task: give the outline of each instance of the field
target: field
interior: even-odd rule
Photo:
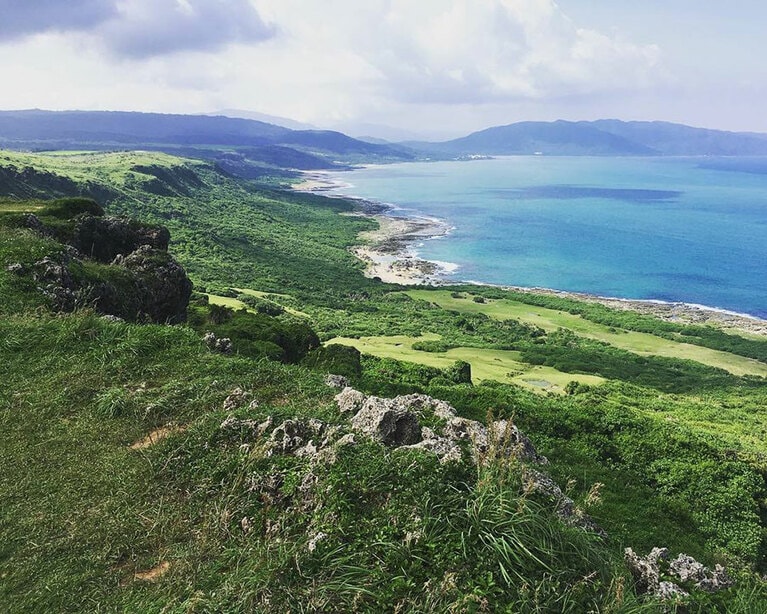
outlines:
[[[584,337],[601,341],[622,349],[642,355],[651,355],[695,361],[710,366],[723,369],[735,375],[754,375],[767,378],[767,365],[759,361],[728,353],[686,343],[673,341],[645,333],[617,329],[592,322],[576,315],[507,299],[501,300],[487,299],[482,303],[474,302],[469,293],[460,298],[453,297],[449,291],[413,290],[406,293],[413,298],[432,302],[445,309],[466,313],[481,313],[498,320],[517,319],[551,332],[561,328],[568,329]]]

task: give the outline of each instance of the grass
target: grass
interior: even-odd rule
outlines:
[[[550,367],[530,365],[519,360],[520,353],[514,351],[464,347],[451,348],[445,352],[432,352],[420,351],[412,348],[413,343],[440,339],[439,335],[426,334],[419,337],[401,336],[364,337],[357,339],[340,337],[329,340],[327,344],[335,343],[354,347],[361,352],[384,358],[392,358],[439,368],[449,367],[459,359],[472,365],[472,378],[477,382],[488,380],[516,384],[538,392],[553,392],[562,393],[569,382],[574,381],[589,385],[597,385],[605,382],[604,378],[592,375],[564,373]]]
[[[691,360],[710,366],[723,369],[735,375],[752,375],[767,377],[767,365],[758,361],[733,354],[686,343],[673,341],[645,333],[617,329],[592,322],[576,315],[507,299],[485,299],[484,303],[474,302],[469,294],[466,298],[453,298],[450,291],[430,290],[414,290],[406,292],[411,298],[432,302],[443,308],[466,313],[481,313],[497,320],[517,319],[551,332],[561,328],[568,329],[582,336],[601,341],[622,349],[646,356],[652,355]]]
[[[765,588],[747,570],[767,571],[765,446],[767,389],[760,380],[715,373],[699,364],[651,360],[635,366],[632,353],[594,342],[627,343],[637,352],[685,346],[675,339],[636,336],[560,311],[487,297],[483,304],[430,289],[407,292],[365,279],[346,248],[371,221],[337,215],[349,209],[342,201],[278,193],[224,177],[205,165],[150,153],[57,156],[7,155],[16,161],[118,188],[109,213],[134,213],[172,227],[175,253],[218,302],[239,307],[221,288],[277,302],[310,316],[323,337],[362,347],[374,355],[411,359],[419,365],[364,357],[360,388],[378,377],[400,393],[423,391],[451,402],[462,416],[512,418],[551,461],[547,469],[581,503],[595,482],[604,482],[604,501],[592,512],[612,538],[605,544],[561,526],[543,503],[520,488],[518,468],[506,462],[474,466],[439,464],[434,456],[413,450],[393,451],[361,439],[332,463],[312,463],[306,458],[264,453],[262,442],[246,432],[222,433],[223,400],[235,386],[251,391],[259,406],[234,409],[235,416],[255,421],[315,418],[345,428],[322,374],[261,359],[211,354],[192,328],[111,323],[87,312],[56,316],[47,312],[34,285],[4,269],[9,262],[31,262],[60,247],[25,230],[0,229],[0,427],[5,435],[0,448],[0,601],[9,612],[66,611],[425,611],[614,612],[659,611],[656,605],[639,603],[620,561],[622,545],[645,551],[660,544],[742,570],[739,588],[686,610],[692,612],[765,611]],[[150,191],[152,176],[129,169],[136,164],[194,171],[187,194],[169,196]],[[526,364],[519,357],[534,350],[576,370],[591,357],[610,367],[610,380]],[[472,363],[476,386],[429,374],[428,365],[448,367],[458,358]],[[689,382],[686,388],[657,388],[628,369]],[[154,432],[168,435],[147,448],[131,449]],[[552,395],[572,380],[591,385]],[[511,316],[541,327],[550,334],[508,320]],[[431,343],[432,352],[413,350],[413,343]],[[310,550],[311,538],[322,532],[327,537]],[[555,332],[563,326],[590,340]],[[152,569],[166,572],[150,580]]]

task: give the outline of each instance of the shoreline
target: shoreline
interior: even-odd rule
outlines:
[[[409,217],[392,215],[393,206],[357,197],[339,196],[358,203],[359,212],[352,214],[373,218],[379,223],[379,229],[360,233],[359,238],[366,243],[350,248],[352,253],[366,264],[365,275],[391,284],[440,286],[475,285],[501,288],[523,293],[554,296],[601,304],[616,310],[634,311],[666,321],[684,324],[711,325],[725,330],[759,336],[767,336],[767,320],[755,316],[704,305],[648,299],[638,299],[602,296],[585,292],[496,284],[478,281],[446,280],[445,275],[452,273],[458,268],[456,264],[424,260],[418,256],[417,247],[422,241],[444,237],[452,228],[444,221],[426,217]],[[352,186],[329,178],[330,172],[315,171],[304,173],[306,180],[293,186],[293,190],[321,193]]]

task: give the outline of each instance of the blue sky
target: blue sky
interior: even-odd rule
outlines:
[[[0,0],[0,80],[15,84],[0,91],[0,108],[109,109],[192,113],[229,109],[257,111],[356,133],[391,137],[450,137],[492,125],[528,120],[619,118],[675,121],[697,126],[767,132],[767,115],[762,111],[767,92],[767,3],[751,0],[411,0],[71,0]]]

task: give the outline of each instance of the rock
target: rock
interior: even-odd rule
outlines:
[[[313,552],[316,550],[317,546],[321,541],[325,540],[328,536],[325,532],[320,532],[316,534],[309,540],[307,548],[308,548],[309,552]]]
[[[456,416],[456,411],[451,405],[444,401],[422,394],[411,394],[396,397],[394,400],[397,404],[408,409],[422,413],[428,411],[432,413],[439,419],[448,420]]]
[[[716,592],[732,586],[733,582],[723,567],[717,563],[713,571],[706,567],[690,556],[682,553],[669,564],[669,574],[678,578],[682,582],[692,582],[696,588],[709,592]]]
[[[170,238],[170,234],[166,227],[150,225],[126,218],[116,217],[103,217],[85,214],[78,217],[73,232],[71,245],[90,258],[105,263],[112,262],[119,254],[126,255],[131,253],[144,246],[148,246],[159,251],[167,251]]]
[[[119,257],[115,260],[116,264],[135,274],[137,288],[141,297],[141,313],[154,322],[175,324],[186,321],[186,312],[192,290],[192,283],[181,266],[166,252],[147,246],[142,246],[124,258]]]
[[[273,425],[273,419],[270,415],[263,421],[244,419],[238,419],[232,416],[228,416],[221,424],[219,428],[224,431],[235,432],[241,432],[245,431],[251,438],[256,439],[264,435]]]
[[[269,442],[269,454],[279,453],[284,454],[295,453],[299,455],[307,455],[311,456],[317,454],[317,447],[312,440],[321,436],[326,426],[321,422],[312,418],[307,422],[289,419],[285,421],[273,430]]]
[[[536,450],[531,441],[519,430],[517,426],[506,420],[499,420],[492,423],[488,430],[488,443],[490,447],[495,446],[496,454],[506,457],[515,457],[521,460],[533,462],[540,464],[548,464],[548,460],[543,456],[539,455]]]
[[[668,581],[661,581],[658,586],[653,596],[655,596],[663,601],[676,601],[690,596],[689,594],[677,585]]]
[[[554,508],[556,513],[565,523],[589,532],[595,533],[603,537],[607,536],[604,530],[595,523],[592,519],[576,506],[574,501],[563,493],[561,489],[551,477],[544,473],[525,466],[522,471],[523,484],[526,492],[538,494],[549,501]]]
[[[624,552],[624,560],[635,581],[637,593],[644,594],[656,595],[660,586],[660,570],[656,559],[654,560],[650,557],[641,557],[634,552],[632,548],[626,548]]]
[[[13,263],[6,266],[6,271],[17,275],[22,276],[26,274],[26,268],[20,263]]]
[[[367,397],[362,393],[354,389],[347,386],[339,393],[334,397],[339,409],[343,413],[357,413],[362,407]]]
[[[394,447],[416,444],[422,439],[420,425],[416,416],[405,408],[397,404],[395,400],[376,397],[368,397],[364,402],[362,407],[352,419],[352,428],[386,445]]]
[[[349,386],[349,382],[347,378],[343,376],[339,375],[332,374],[328,374],[325,380],[326,384],[330,387],[343,389]]]
[[[22,226],[26,228],[34,231],[44,236],[51,236],[51,232],[42,222],[37,216],[31,213],[25,213],[22,217]]]
[[[662,565],[667,567],[667,575],[677,578],[681,583],[692,584],[695,588],[709,592],[715,592],[732,586],[733,582],[729,577],[725,569],[720,565],[716,565],[713,572],[690,556],[685,554],[680,554],[668,564],[669,552],[667,548],[653,548],[649,555],[640,558],[630,547],[625,549],[625,560],[636,582],[638,592],[648,594],[664,600],[673,600],[689,596],[687,592],[674,583],[667,581],[659,581],[663,571]]]
[[[219,338],[212,332],[206,332],[203,338],[203,340],[210,350],[225,354],[233,354],[233,346],[231,341],[228,337]]]
[[[452,462],[460,462],[464,458],[460,446],[453,440],[443,437],[429,437],[416,444],[403,446],[397,449],[410,449],[427,451],[434,454],[438,457],[441,464]]]
[[[100,319],[110,322],[117,323],[125,322],[125,320],[124,319],[114,315],[108,314],[104,314]]]

